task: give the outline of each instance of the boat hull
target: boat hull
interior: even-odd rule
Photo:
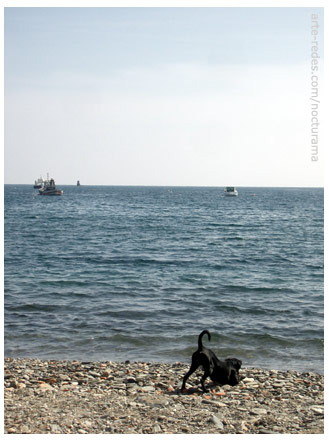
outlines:
[[[39,195],[46,196],[61,196],[63,195],[63,191],[61,190],[57,190],[53,191],[39,191]]]

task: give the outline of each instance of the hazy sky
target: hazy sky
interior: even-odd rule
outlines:
[[[322,154],[325,147],[319,142],[318,162],[311,162],[311,13],[322,15],[321,9],[311,8],[5,8],[5,183],[33,183],[36,178],[49,172],[58,184],[74,184],[78,178],[82,184],[127,185],[264,186],[323,186]],[[323,56],[323,21],[320,17],[319,54]],[[323,83],[319,74],[319,97],[323,90]]]

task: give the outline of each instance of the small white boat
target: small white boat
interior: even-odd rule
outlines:
[[[236,188],[237,187],[226,187],[224,191],[225,192],[225,196],[238,196],[238,192]]]

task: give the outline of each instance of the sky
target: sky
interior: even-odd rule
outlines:
[[[35,179],[48,173],[59,184],[75,184],[78,178],[82,185],[273,186],[305,187],[323,186],[323,151],[320,128],[317,161],[312,160],[311,129],[311,81],[312,13],[319,16],[318,52],[321,69],[317,72],[320,102],[323,89],[322,69],[323,55],[323,16],[320,8],[192,8],[117,8],[102,8],[4,8],[4,59],[4,182],[8,184],[33,184]],[[321,121],[321,104],[317,116]]]

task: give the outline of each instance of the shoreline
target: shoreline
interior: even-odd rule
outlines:
[[[85,362],[62,360],[50,360],[5,358],[4,365],[5,384],[4,389],[4,423],[5,433],[20,434],[24,433],[85,434],[91,433],[124,434],[216,434],[243,434],[300,433],[317,434],[324,433],[324,375],[311,372],[283,371],[244,367],[240,371],[242,379],[236,387],[215,385],[209,379],[205,382],[209,392],[203,394],[200,386],[201,370],[196,371],[188,380],[186,393],[180,393],[182,379],[190,365],[185,363],[137,362],[113,362],[109,361]]]

